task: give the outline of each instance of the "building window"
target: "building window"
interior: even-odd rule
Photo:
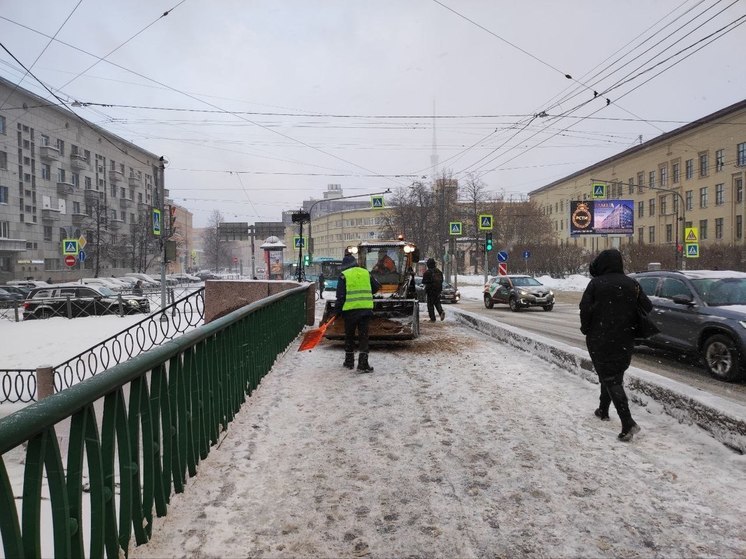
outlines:
[[[699,189],[699,207],[702,208],[707,208],[708,204],[708,187],[703,187]]]
[[[677,215],[678,217],[679,209],[679,197],[675,195],[672,199],[673,203],[673,213]]]
[[[656,199],[652,197],[649,201],[649,216],[651,217],[655,216],[656,206]]]
[[[693,191],[690,190],[685,192],[685,209],[690,212],[693,208]]]
[[[716,218],[715,221],[715,238],[719,240],[723,238],[723,225],[724,219],[722,218]]]
[[[56,144],[60,155],[64,156],[65,152],[65,144],[63,140],[57,139]]]
[[[746,142],[737,145],[737,166],[746,166]]]
[[[638,244],[642,245],[644,242],[644,227],[639,227],[638,230]]]
[[[655,182],[656,178],[656,172],[654,171],[650,171],[649,174],[649,180],[648,185],[650,188],[654,188],[656,186]]]
[[[49,136],[42,134],[41,137],[41,146],[49,146],[50,144],[49,140],[50,140]]]
[[[73,213],[76,214],[80,214],[80,202],[76,201],[74,201],[73,204]]]
[[[740,177],[734,180],[735,199],[738,204],[743,203],[743,181]]]
[[[0,221],[0,238],[10,238],[10,222],[6,221]]]
[[[52,226],[43,226],[44,241],[52,241],[53,230]]]
[[[700,153],[699,156],[699,177],[706,177],[708,174],[708,153]]]
[[[715,152],[715,156],[716,172],[721,172],[724,168],[725,161],[724,150],[720,149]]]
[[[672,164],[672,182],[675,184],[679,183],[680,179],[680,165],[679,163],[676,163]]]
[[[638,204],[638,217],[642,218],[643,216],[644,218],[644,203],[643,201],[639,201]]]
[[[84,179],[85,189],[91,189],[92,187],[92,182],[91,177],[86,176]]]
[[[660,182],[660,186],[663,187],[667,187],[668,185],[668,170],[667,166],[661,166],[659,170]]]
[[[117,187],[113,185],[111,187],[111,195],[112,197],[116,197],[117,193]]]
[[[0,204],[8,204],[9,196],[9,188],[6,186],[0,186]]]
[[[704,219],[706,220],[700,220],[699,223],[699,239],[702,240],[706,240],[708,236],[708,232],[707,230],[708,224],[708,220]]]
[[[643,192],[644,180],[644,174],[645,173],[641,172],[637,174],[637,182],[638,190],[637,188],[638,193],[642,193]]]
[[[71,173],[71,181],[73,185],[77,188],[79,187],[79,174],[77,173]]]
[[[668,243],[672,243],[673,241],[673,226],[670,224],[666,224],[666,242]]]
[[[665,196],[661,196],[660,199],[660,215],[666,215],[667,207],[667,197]]]
[[[685,163],[685,178],[688,180],[693,178],[693,161],[692,159],[688,159]]]
[[[741,240],[743,237],[743,223],[742,216],[740,215],[736,215],[736,239]]]
[[[4,116],[0,116],[0,134],[6,134],[6,119]]]
[[[655,227],[653,226],[648,227],[649,241],[650,245],[655,243]]]
[[[0,169],[2,169],[6,170],[7,168],[7,153],[3,151],[0,151]]]
[[[724,204],[724,184],[718,184],[715,186],[716,190],[716,197],[715,204],[718,206]]]
[[[58,169],[57,177],[57,181],[63,183],[65,182],[66,178],[66,173],[65,169],[59,168],[61,169]]]

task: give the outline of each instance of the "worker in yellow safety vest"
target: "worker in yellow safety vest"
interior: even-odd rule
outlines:
[[[343,259],[337,287],[335,309],[337,315],[341,315],[344,321],[345,337],[345,354],[344,367],[351,369],[355,368],[355,335],[357,331],[359,355],[357,367],[357,371],[361,373],[373,372],[373,368],[369,364],[368,358],[369,346],[369,323],[373,315],[373,296],[381,287],[380,283],[364,268],[358,266],[354,256],[348,254]]]

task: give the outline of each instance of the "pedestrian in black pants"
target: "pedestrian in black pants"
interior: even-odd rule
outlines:
[[[318,277],[319,293],[319,298],[323,300],[323,294],[325,287],[325,277],[323,273],[324,272],[321,272]]]
[[[346,255],[342,261],[341,272],[337,285],[335,309],[337,316],[341,316],[344,320],[345,342],[345,358],[343,366],[351,369],[355,367],[355,337],[357,332],[359,355],[357,371],[361,373],[373,372],[374,368],[369,363],[369,323],[373,315],[373,296],[381,287],[380,283],[364,268],[358,266],[354,256]]]
[[[616,248],[601,251],[590,265],[589,270],[592,277],[584,292],[579,305],[580,310],[581,332],[586,335],[586,344],[601,385],[599,406],[594,413],[601,420],[609,420],[609,407],[612,402],[622,423],[622,429],[618,437],[621,441],[630,441],[641,429],[632,418],[623,384],[624,373],[630,365],[634,344],[634,330],[637,325],[637,305],[649,312],[653,305],[640,287],[638,282],[624,274],[622,255]]]
[[[443,281],[443,272],[436,267],[436,261],[432,258],[427,259],[427,270],[423,273],[422,282],[425,289],[428,314],[431,322],[436,322],[435,311],[437,308],[441,321],[444,320],[445,316],[440,299]]]

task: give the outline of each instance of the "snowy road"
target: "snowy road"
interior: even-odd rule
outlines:
[[[300,354],[293,345],[249,400],[181,495],[174,496],[167,517],[157,520],[152,542],[132,550],[131,557],[615,557],[743,557],[746,553],[746,533],[741,529],[746,511],[746,457],[730,451],[697,428],[677,423],[650,400],[632,409],[643,430],[630,445],[616,441],[619,421],[599,422],[592,413],[597,401],[597,386],[549,365],[539,358],[511,349],[453,322],[450,317],[444,322],[423,324],[422,337],[409,344],[372,348],[371,360],[376,372],[363,376],[341,368],[342,347],[326,342],[313,352]]]

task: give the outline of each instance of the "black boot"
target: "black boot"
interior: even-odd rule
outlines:
[[[362,353],[362,351],[359,355],[357,368],[358,372],[363,373],[371,372],[375,369],[369,365],[368,360],[368,353]]]
[[[606,386],[621,421],[622,425],[622,430],[618,436],[618,439],[626,442],[631,441],[634,435],[640,431],[640,428],[632,418],[628,403],[628,400],[622,384]]]
[[[605,386],[602,383],[600,386],[600,390],[599,407],[594,411],[594,415],[603,421],[609,421],[609,409],[611,402],[611,398]]]
[[[349,369],[353,369],[355,365],[354,352],[345,352],[345,359],[343,365],[345,367]]]

